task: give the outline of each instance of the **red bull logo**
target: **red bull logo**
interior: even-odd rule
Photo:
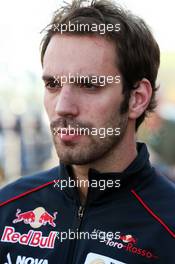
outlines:
[[[57,235],[57,233],[56,231],[52,231],[47,235],[49,236],[43,236],[42,232],[40,231],[29,230],[28,233],[22,234],[20,232],[16,232],[14,227],[6,226],[4,230],[3,234],[0,241],[3,242],[13,243],[18,243],[22,245],[33,247],[38,247],[42,248],[53,249],[54,248]]]
[[[43,207],[39,207],[35,209],[30,211],[24,212],[21,213],[21,209],[17,209],[16,215],[16,219],[13,220],[13,223],[24,222],[25,224],[29,224],[32,228],[38,228],[47,224],[53,227],[57,226],[56,225],[54,221],[56,220],[57,211],[56,213],[55,211],[53,215],[52,215],[46,211]]]

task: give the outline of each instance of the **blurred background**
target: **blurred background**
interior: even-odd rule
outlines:
[[[28,1],[18,0],[7,0],[0,2],[0,81],[0,184],[1,186],[20,177],[57,165],[59,162],[52,144],[47,117],[43,105],[43,94],[44,90],[41,78],[42,71],[40,61],[39,45],[41,40],[41,30],[49,23],[53,12],[60,6],[62,0],[32,0]],[[173,1],[167,0],[165,5],[164,1],[148,1],[130,0],[118,0],[117,2],[143,18],[150,26],[159,44],[161,51],[161,65],[157,82],[160,86],[158,97],[159,106],[157,108],[156,113],[152,114],[145,122],[139,132],[138,139],[147,143],[151,154],[151,159],[155,166],[163,172],[169,177],[175,180],[175,88],[174,80],[175,68],[175,34],[173,34],[175,24],[174,11],[175,5]]]

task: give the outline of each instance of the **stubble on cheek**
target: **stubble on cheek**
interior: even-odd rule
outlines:
[[[78,142],[63,142],[59,139],[54,137],[54,143],[56,148],[57,154],[61,162],[68,164],[74,164],[81,165],[91,163],[103,157],[110,151],[115,147],[117,147],[117,145],[122,139],[125,129],[126,120],[124,121],[123,119],[122,130],[122,134],[119,136],[107,136],[104,138],[100,138],[99,136],[95,136],[89,135],[84,138]]]
[[[127,114],[120,114],[120,110],[118,109],[107,116],[103,119],[103,125],[101,122],[101,127],[106,129],[110,127],[114,129],[116,128],[120,128],[120,136],[111,135],[107,135],[103,138],[100,137],[100,135],[82,135],[82,137],[76,141],[69,141],[65,142],[57,135],[53,135],[53,139],[57,154],[61,162],[69,164],[75,164],[80,165],[87,164],[106,156],[112,149],[116,148],[121,141],[125,133],[127,125],[128,118]],[[85,124],[79,123],[81,127],[98,128],[96,126],[92,126],[92,124]],[[74,128],[77,123],[75,120],[71,123],[68,119],[66,123],[67,125],[72,124]],[[59,125],[62,126],[66,124],[55,122],[55,126]]]
[[[86,164],[89,159],[89,152],[90,152],[92,156],[92,152],[96,153],[95,152],[95,148],[93,151],[94,145],[94,138],[93,140],[92,136],[81,136],[84,138],[78,142],[64,142],[54,136],[53,135],[53,139],[57,154],[60,160],[60,162],[62,162],[66,164]]]

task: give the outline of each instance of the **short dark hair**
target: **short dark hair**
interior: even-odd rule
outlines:
[[[73,0],[71,4],[67,4],[58,9],[55,13],[50,24],[46,28],[44,36],[41,43],[41,59],[42,65],[45,52],[52,36],[59,32],[55,31],[54,25],[69,24],[67,23],[78,24],[86,24],[90,25],[95,24],[99,25],[103,23],[106,25],[111,24],[113,25],[120,24],[120,31],[109,31],[105,32],[105,35],[100,35],[112,41],[116,44],[117,66],[122,76],[121,77],[123,84],[123,93],[125,96],[121,111],[123,113],[127,111],[128,109],[130,95],[132,90],[137,88],[142,78],[146,78],[150,81],[152,88],[152,96],[148,106],[144,113],[136,119],[136,131],[149,112],[152,112],[156,106],[156,102],[155,95],[157,90],[156,81],[160,60],[160,52],[159,47],[151,32],[151,31],[144,21],[139,17],[134,15],[129,11],[110,1],[102,0],[93,0],[90,2],[82,0]],[[72,32],[64,32],[67,34],[99,34],[99,32],[79,31]]]

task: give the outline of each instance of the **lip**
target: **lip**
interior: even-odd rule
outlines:
[[[58,136],[61,140],[66,142],[79,140],[82,136],[83,135],[77,134],[72,134],[74,135],[67,133],[68,134],[64,134],[58,133]]]

